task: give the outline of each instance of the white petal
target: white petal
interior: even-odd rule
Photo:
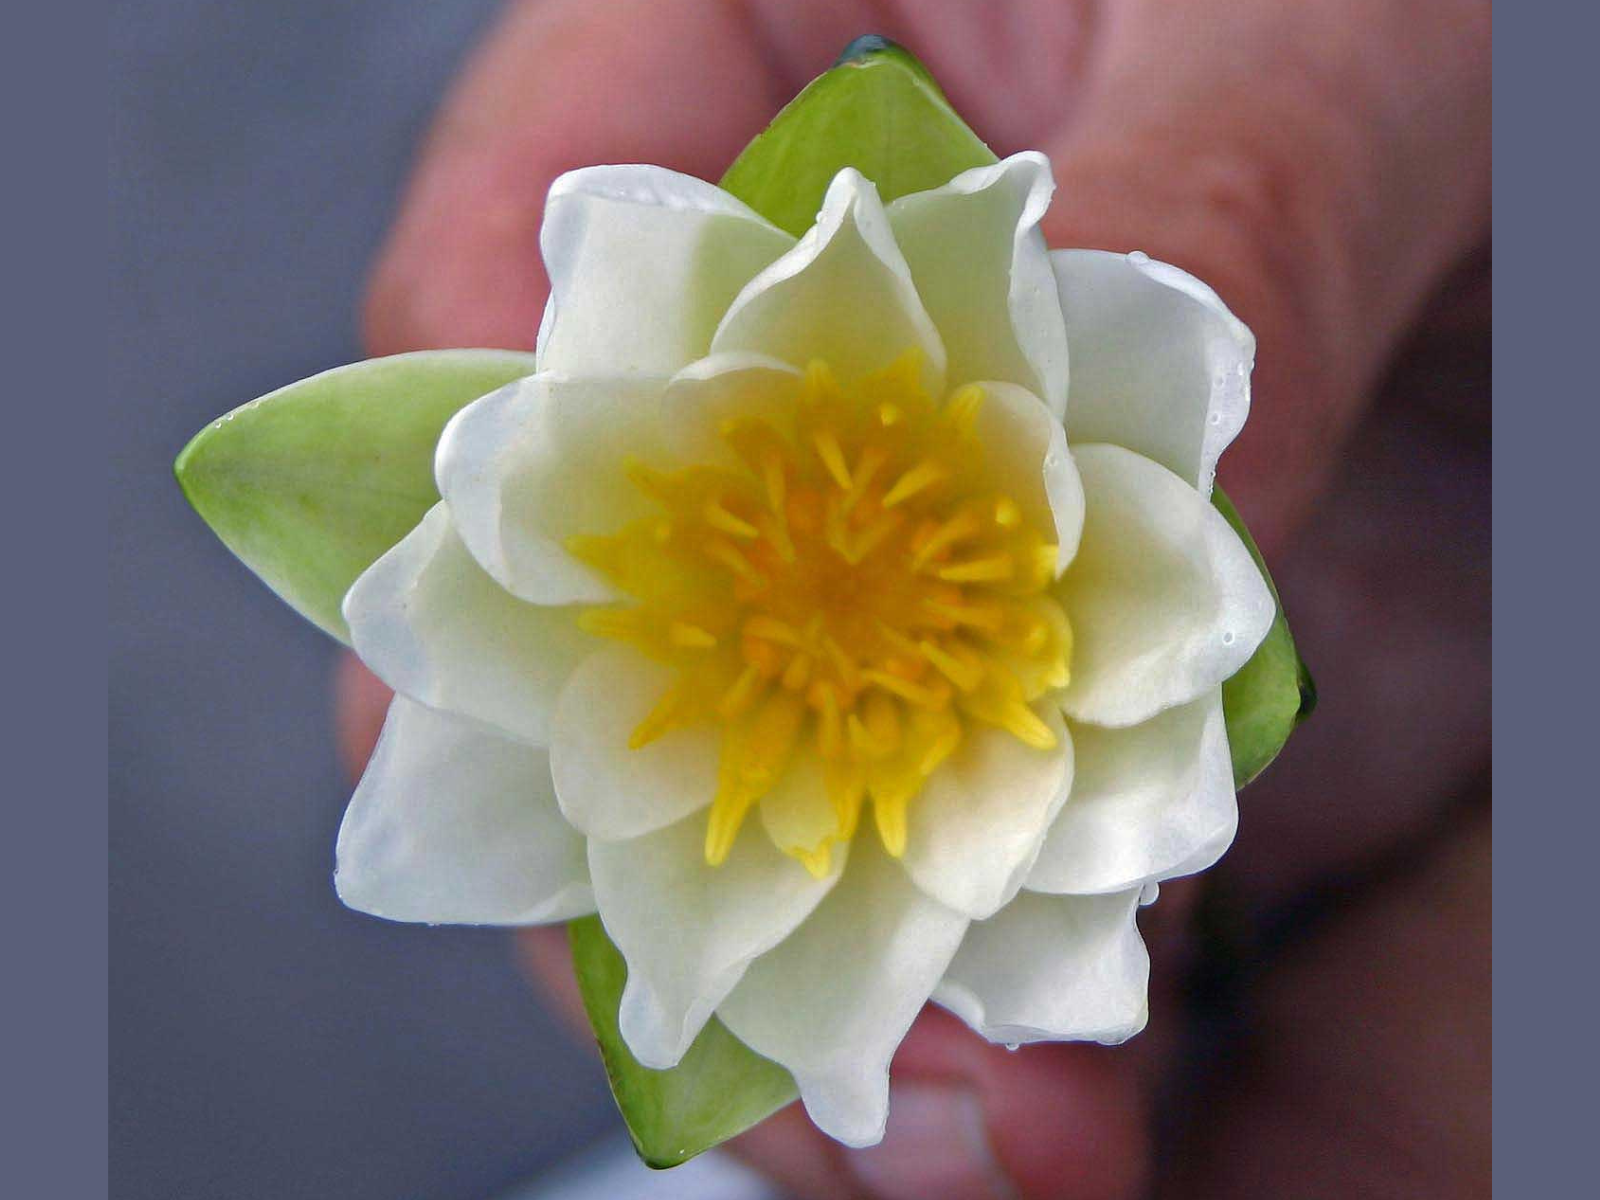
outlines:
[[[712,340],[713,352],[753,351],[803,367],[813,359],[824,358],[841,378],[853,378],[885,366],[912,347],[922,350],[924,383],[932,395],[942,395],[946,353],[938,332],[919,298],[874,186],[853,169],[844,169],[832,180],[815,223],[792,249],[753,279],[733,302]]]
[[[814,752],[796,753],[775,787],[760,800],[759,809],[761,823],[773,846],[787,854],[809,853],[836,842],[840,831],[837,812],[828,795],[821,761]],[[839,854],[849,843],[840,843],[839,851],[831,852],[831,867],[837,870]]]
[[[888,1109],[888,1066],[897,1047],[955,953],[968,922],[964,917],[921,894],[871,837],[858,837],[842,880],[805,923],[776,948],[756,960],[717,1013],[732,1032],[754,1050],[786,1067],[794,1076],[809,1116],[825,1133],[853,1147],[881,1140]]]
[[[485,721],[516,737],[542,745],[547,740],[550,714],[563,681],[593,646],[593,640],[577,629],[571,608],[531,605],[510,595],[480,568],[451,527],[445,504],[433,507],[418,526],[360,576],[345,597],[343,609],[357,654],[389,687],[429,706]]]
[[[610,378],[577,379],[541,374],[522,379],[468,405],[449,422],[440,438],[435,466],[439,486],[457,530],[474,557],[503,587],[522,599],[545,604],[596,602],[613,598],[613,590],[599,575],[567,553],[564,541],[575,534],[607,534],[654,509],[625,475],[627,461],[659,454],[659,404],[666,380]]]
[[[586,167],[560,176],[549,190],[540,242],[552,287],[536,351],[540,371],[611,376],[626,373],[666,376],[707,352],[714,329],[737,293],[754,276],[790,248],[795,241],[716,185],[652,165]]]
[[[1219,687],[1197,701],[1169,709],[1138,725],[1117,729],[1078,724],[1072,728],[1077,764],[1070,796],[1054,822],[1025,885],[1032,890],[1056,893],[1102,893],[1118,891],[1202,870],[1216,861],[1232,841],[1239,817]]]
[[[994,381],[983,381],[986,400],[980,412],[977,433],[985,452],[984,473],[991,479],[993,487],[1010,495],[1022,508],[1028,520],[1041,531],[1054,530],[1057,547],[1057,570],[1063,570],[1077,552],[1084,518],[1084,496],[1077,466],[1069,449],[1062,424],[1035,395],[1015,385]]]
[[[1025,152],[992,165],[966,171],[941,188],[900,197],[888,207],[890,221],[920,295],[943,339],[949,357],[948,386],[986,379],[1008,380],[1041,396],[1059,420],[1067,405],[1068,337],[1048,250],[1038,226],[1055,186],[1048,159],[1036,152]]]
[[[1275,602],[1246,548],[1219,512],[1189,484],[1165,468],[1129,450],[1110,445],[1080,445],[1073,448],[1086,496],[1086,518],[1078,553],[1057,587],[1074,631],[1072,677],[1061,702],[1066,713],[1077,720],[1115,726],[1136,724],[1167,708],[1200,698],[1243,666],[1267,632],[1275,612]]]
[[[1073,744],[1058,712],[1040,713],[1056,733],[1058,745],[1047,752],[1028,747],[1007,732],[989,727],[972,727],[962,747],[931,776],[910,807],[904,865],[913,880],[928,895],[974,919],[987,918],[1016,896],[1073,781]]]
[[[1044,1040],[1090,1040],[1113,1045],[1138,1033],[1146,1024],[1149,960],[1134,919],[1141,891],[1135,889],[1105,896],[1047,896],[1026,892],[989,920],[973,924],[934,997],[990,1041],[1015,1045]]]
[[[433,711],[401,696],[392,701],[379,742],[345,815],[338,837],[336,885],[341,900],[352,908],[397,921],[513,925],[564,921],[594,911],[582,838],[561,816],[554,797],[546,751],[488,732],[473,722]]]
[[[1244,425],[1250,402],[1249,376],[1255,353],[1254,337],[1208,286],[1181,270],[1142,256],[1087,250],[1061,250],[1051,255],[1067,325],[1072,371],[1067,423],[1070,441],[1116,443],[1163,464],[1209,496],[1219,455]]]
[[[603,644],[572,673],[558,699],[552,725],[551,762],[557,795],[568,820],[593,839],[616,840],[637,837],[673,823],[709,804],[716,793],[720,735],[710,724],[675,730],[636,750],[627,746],[630,735],[676,679],[674,671],[621,644]]]
[[[779,429],[791,429],[802,391],[803,376],[799,369],[778,359],[747,352],[713,354],[692,364],[672,378],[661,405],[663,433],[669,451],[685,464],[719,464],[736,470],[744,467],[721,433],[726,422],[734,418],[764,418]]]
[[[806,918],[834,885],[845,856],[837,853],[832,873],[819,881],[797,861],[775,849],[756,822],[748,820],[727,860],[715,868],[705,862],[706,818],[698,813],[654,833],[620,842],[589,842],[589,861],[597,905],[607,930],[629,965],[619,1016],[621,1032],[635,1056],[647,1067],[662,1069],[676,1065],[715,1009],[739,981],[752,959],[775,946]]]

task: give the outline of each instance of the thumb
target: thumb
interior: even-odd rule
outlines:
[[[1314,0],[1305,4],[1165,5],[1107,28],[1095,84],[1050,147],[1059,187],[1044,226],[1050,245],[1142,251],[1183,268],[1211,285],[1257,336],[1251,419],[1224,463],[1223,479],[1266,549],[1276,548],[1319,491],[1385,362],[1444,275],[1486,237],[1489,211],[1489,5],[1470,0]]]

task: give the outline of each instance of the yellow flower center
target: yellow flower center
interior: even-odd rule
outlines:
[[[748,812],[778,785],[797,754],[816,754],[832,827],[813,844],[784,847],[819,877],[829,870],[831,842],[853,837],[864,800],[871,797],[878,835],[892,856],[906,848],[908,805],[974,724],[995,726],[1041,752],[1056,745],[1055,734],[1031,706],[1043,693],[1066,685],[1072,638],[1066,615],[1050,592],[1058,550],[986,468],[978,431],[985,393],[967,385],[936,404],[921,387],[914,354],[884,371],[843,387],[820,361],[808,368],[792,415],[727,420],[718,432],[733,453],[727,463],[663,472],[636,463],[628,474],[661,511],[609,535],[573,538],[569,548],[635,603],[586,609],[579,622],[590,633],[627,642],[676,671],[676,681],[632,733],[632,749],[693,723],[716,722],[723,728],[718,787],[710,809],[704,856],[713,866],[724,861]]]

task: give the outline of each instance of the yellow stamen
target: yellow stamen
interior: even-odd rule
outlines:
[[[1002,553],[985,558],[952,564],[941,568],[936,572],[937,577],[948,582],[995,582],[1010,579],[1015,572],[1015,564],[1010,555]]]
[[[985,463],[984,388],[968,384],[941,400],[926,393],[919,357],[907,352],[880,371],[841,382],[821,360],[807,364],[794,412],[730,417],[718,427],[731,456],[672,470],[638,460],[626,463],[627,478],[659,510],[619,527],[566,539],[568,549],[624,597],[621,603],[588,607],[578,617],[579,629],[623,642],[671,670],[673,680],[628,738],[635,749],[697,724],[720,728],[723,746],[705,828],[704,857],[715,865],[733,854],[751,808],[773,797],[775,804],[826,802],[832,812],[801,809],[808,824],[762,822],[775,844],[815,877],[836,867],[835,845],[853,839],[868,797],[877,835],[891,855],[905,854],[916,796],[978,726],[1001,730],[1040,752],[1056,747],[1058,735],[1042,715],[1069,678],[1072,630],[1052,590],[1058,549],[1013,496],[995,490],[995,463]],[[820,787],[826,795],[805,798],[804,787]]]
[[[882,503],[885,508],[893,508],[948,477],[948,471],[943,464],[933,460],[924,460],[901,476],[885,496]]]
[[[852,485],[850,474],[845,460],[844,453],[836,436],[831,430],[820,430],[813,435],[813,443],[821,460],[834,481],[842,490],[849,491]]]
[[[760,536],[760,530],[754,525],[738,517],[727,509],[719,501],[711,501],[706,504],[702,511],[703,516],[708,524],[721,531],[745,540],[753,540]]]

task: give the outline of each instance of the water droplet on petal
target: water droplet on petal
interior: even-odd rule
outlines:
[[[1235,640],[1235,635],[1233,631],[1224,631],[1221,638],[1224,645],[1231,645]]]
[[[1220,411],[1216,411],[1211,413],[1209,417],[1209,423],[1213,426],[1221,426],[1223,418]]]
[[[1013,1042],[1005,1043],[1005,1050],[1012,1052],[1017,1052],[1020,1048],[1020,1043]]]
[[[1149,257],[1145,252],[1136,250],[1128,254],[1127,258],[1130,263],[1138,268],[1147,265],[1150,261]]]

